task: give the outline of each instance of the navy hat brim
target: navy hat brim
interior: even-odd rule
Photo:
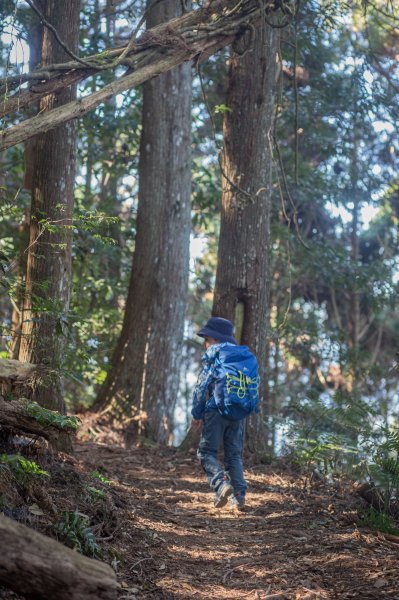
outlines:
[[[197,335],[201,337],[210,337],[219,341],[231,343],[237,345],[237,342],[235,338],[231,336],[221,334],[221,333],[209,327],[206,327],[206,326],[196,333],[198,334]]]

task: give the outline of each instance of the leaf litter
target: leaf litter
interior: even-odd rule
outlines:
[[[56,477],[46,484],[58,511],[77,508],[90,515],[101,546],[102,558],[115,569],[119,583],[118,598],[127,600],[146,599],[186,600],[191,599],[310,600],[399,598],[399,544],[383,535],[360,527],[357,514],[362,502],[354,493],[350,484],[343,482],[332,485],[317,480],[310,488],[304,489],[304,478],[282,463],[278,466],[252,465],[245,471],[249,486],[248,503],[245,512],[237,512],[228,505],[219,511],[212,506],[212,495],[195,455],[188,456],[172,448],[134,447],[126,450],[115,433],[108,437],[104,434],[101,441],[78,440],[75,456],[69,460],[67,476],[59,477],[58,487],[53,489]],[[95,498],[91,506],[86,496],[84,507],[76,506],[83,487],[89,485],[93,471],[99,472],[109,483],[100,483],[107,497],[107,510],[101,509],[102,498]],[[47,510],[41,502],[30,502],[26,507],[34,520],[27,523],[49,534]],[[6,600],[18,597],[0,588],[0,598]],[[72,469],[80,475],[74,479]]]
[[[399,598],[399,546],[368,530],[358,530],[357,511],[362,501],[355,496],[349,483],[331,485],[319,481],[305,491],[303,476],[284,467],[257,465],[246,471],[249,486],[248,505],[244,513],[237,512],[228,505],[219,511],[212,506],[212,495],[198,462],[193,455],[188,458],[175,449],[103,447],[90,442],[90,451],[81,455],[88,465],[102,465],[116,492],[123,495],[130,516],[125,521],[123,550],[118,539],[112,541],[113,549],[121,553],[122,559],[118,567],[118,577],[137,589],[136,598],[190,599],[285,599],[302,600],[359,598],[364,599]]]

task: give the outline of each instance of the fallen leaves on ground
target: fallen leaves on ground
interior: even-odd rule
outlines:
[[[119,447],[100,446],[93,443],[83,445],[82,460],[88,468],[97,468],[113,481],[114,488],[125,500],[127,517],[119,539],[112,541],[112,548],[123,557],[118,566],[119,576],[129,587],[137,587],[136,598],[190,599],[283,599],[306,600],[399,598],[399,548],[374,532],[359,530],[356,523],[359,501],[348,486],[329,485],[319,482],[309,489],[303,487],[304,481],[300,474],[264,465],[254,465],[245,472],[249,484],[248,505],[244,514],[229,507],[213,509],[211,492],[195,456],[188,457],[173,449],[133,448],[129,451]]]
[[[283,462],[273,466],[249,465],[246,472],[249,488],[245,513],[236,511],[228,505],[220,510],[213,508],[213,497],[195,455],[185,455],[172,448],[136,447],[126,450],[117,434],[101,430],[101,437],[95,441],[81,439],[76,445],[75,457],[64,456],[64,462],[50,462],[52,476],[46,481],[42,490],[12,516],[50,535],[52,524],[64,510],[85,512],[90,518],[92,527],[102,551],[102,558],[115,569],[119,581],[118,596],[120,600],[156,599],[177,600],[245,599],[252,600],[268,600],[399,599],[399,540],[358,527],[358,510],[361,500],[353,494],[351,486],[341,481],[333,485],[319,481],[305,488],[305,478],[285,466]],[[0,599],[8,600],[17,596],[0,589]]]

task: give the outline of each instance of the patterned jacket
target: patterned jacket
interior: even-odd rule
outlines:
[[[231,346],[235,345],[224,341],[223,343],[211,345],[207,350],[202,357],[202,367],[193,394],[193,404],[191,413],[194,419],[203,419],[206,411],[211,410],[218,410],[214,398],[213,393],[216,376],[216,360],[219,349],[227,346]]]

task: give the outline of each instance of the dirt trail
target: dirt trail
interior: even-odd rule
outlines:
[[[195,456],[187,456],[171,449],[160,451],[143,448],[129,450],[81,442],[76,449],[76,457],[85,469],[96,469],[112,480],[111,492],[115,494],[118,516],[117,530],[103,544],[114,554],[120,585],[120,598],[211,599],[307,599],[360,598],[364,599],[399,598],[399,545],[387,541],[376,534],[358,530],[355,524],[357,500],[347,492],[320,483],[309,492],[303,488],[303,481],[294,474],[264,466],[255,466],[246,471],[249,487],[247,512],[239,513],[228,507],[217,510],[212,507],[212,496]]]

